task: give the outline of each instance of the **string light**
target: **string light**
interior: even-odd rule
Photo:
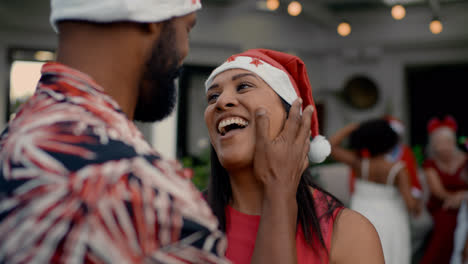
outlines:
[[[403,5],[398,4],[396,5],[394,5],[391,10],[392,17],[396,20],[400,20],[404,18],[406,14],[406,10]]]
[[[298,16],[302,11],[302,5],[297,1],[292,1],[288,6],[288,13],[292,16]]]
[[[344,37],[348,36],[351,32],[351,25],[347,22],[342,22],[338,25],[337,30],[338,34]]]
[[[272,11],[274,11],[278,9],[279,5],[280,5],[279,0],[267,0],[266,3],[267,8]]]
[[[440,34],[442,32],[443,28],[443,26],[441,22],[438,18],[434,18],[431,22],[429,26],[430,30],[433,34]]]

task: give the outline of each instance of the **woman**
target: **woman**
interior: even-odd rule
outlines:
[[[436,118],[432,119],[428,124],[429,143],[428,146],[428,158],[423,165],[425,173],[431,194],[428,204],[428,208],[433,218],[434,226],[426,251],[420,263],[449,263],[453,248],[454,232],[456,225],[458,211],[463,200],[468,194],[468,183],[467,179],[463,177],[463,169],[467,163],[467,155],[457,148],[456,137],[457,123],[452,117],[446,117],[443,121]]]
[[[358,125],[352,123],[336,133],[330,140],[332,147],[332,157],[351,166],[358,176],[351,200],[351,208],[361,213],[368,218],[377,230],[382,244],[386,264],[399,264],[410,263],[411,257],[411,250],[408,211],[418,214],[421,205],[411,194],[411,188],[406,168],[403,161],[392,162],[388,160],[387,155],[398,143],[398,136],[385,119],[374,119]],[[351,150],[341,147],[341,142],[349,136]]]
[[[315,187],[304,171],[308,166],[307,155],[309,136],[313,137],[308,157],[317,162],[323,161],[329,152],[329,144],[318,133],[317,115],[314,111],[310,85],[304,64],[299,58],[284,53],[261,49],[255,49],[233,56],[212,72],[206,83],[206,96],[208,105],[205,111],[205,119],[213,149],[211,182],[208,191],[208,201],[219,220],[221,228],[226,232],[228,240],[227,258],[237,263],[383,263],[380,244],[374,228],[364,217],[343,207],[336,199]],[[307,128],[297,130],[297,140],[287,145],[294,149],[301,148],[305,150],[302,157],[285,156],[285,160],[280,160],[275,164],[281,168],[300,160],[303,165],[300,171],[284,171],[276,175],[271,168],[260,169],[259,162],[275,150],[290,154],[290,149],[276,149],[267,147],[260,134],[274,142],[285,140],[281,133],[295,129],[293,123],[302,118]],[[301,101],[304,101],[301,117]]]

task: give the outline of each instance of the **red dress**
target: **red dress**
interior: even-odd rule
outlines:
[[[255,242],[260,220],[260,215],[248,215],[235,210],[231,206],[226,206],[226,233],[228,241],[228,247],[225,256],[235,264],[249,264],[254,250]],[[298,264],[313,263],[329,263],[329,254],[334,222],[337,215],[344,207],[340,206],[334,210],[330,217],[319,217],[326,213],[328,209],[328,203],[332,198],[315,189],[313,193],[317,214],[320,220],[321,231],[327,248],[327,250],[320,246],[320,241],[318,237],[313,234],[313,242],[314,248],[311,248],[306,242],[303,231],[302,226],[298,225],[296,236],[296,245]]]
[[[443,201],[432,195],[428,204],[428,208],[434,220],[434,226],[425,254],[420,263],[423,264],[428,264],[449,263],[453,250],[454,232],[456,225],[458,209],[442,209]],[[428,160],[422,165],[426,168],[432,168],[436,170],[445,189],[452,192],[466,190],[468,190],[468,185],[461,177],[461,173],[467,163],[466,161],[453,175],[442,171],[437,167],[435,162],[431,160]]]

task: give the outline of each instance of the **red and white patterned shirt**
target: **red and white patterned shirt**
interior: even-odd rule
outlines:
[[[48,63],[42,67],[42,77],[32,98],[24,104],[0,137],[0,263],[227,263],[224,257],[226,242],[225,236],[218,230],[218,223],[200,194],[188,179],[179,163],[165,160],[150,147],[134,124],[128,120],[115,101],[104,93],[103,89],[85,74],[57,63]]]

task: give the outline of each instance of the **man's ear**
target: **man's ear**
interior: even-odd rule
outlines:
[[[140,26],[141,34],[145,40],[142,44],[143,44],[142,48],[146,50],[151,51],[155,42],[159,40],[163,27],[163,23],[159,22],[160,23],[141,23]]]
[[[159,22],[155,23],[141,23],[141,28],[145,33],[158,35],[161,33],[163,26],[163,22]]]

